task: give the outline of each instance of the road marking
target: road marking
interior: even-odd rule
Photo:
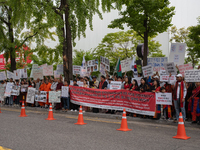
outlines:
[[[8,148],[7,148],[0,146],[0,150],[13,150]]]
[[[162,127],[164,128],[165,127],[173,129],[171,128],[177,128],[177,126],[175,126],[167,124],[159,124],[148,122],[144,122],[132,120],[130,121],[126,121],[130,124],[142,126],[149,126],[158,127]],[[96,122],[110,123],[115,124],[121,124],[121,120],[118,122],[114,121],[110,121],[110,120],[114,120],[115,119],[102,118],[94,117],[90,117],[84,116],[84,120]],[[54,115],[61,116],[66,117],[64,118],[74,119],[78,119],[78,114],[74,118],[74,115],[68,114],[64,114],[54,113]],[[48,111],[44,111],[30,110],[26,110],[27,113],[44,114],[42,115],[47,114],[48,114]],[[21,110],[13,109],[12,110],[8,108],[4,108],[0,109],[3,110],[15,112],[21,112]],[[192,130],[199,130],[199,129],[191,127],[187,127],[187,129]]]

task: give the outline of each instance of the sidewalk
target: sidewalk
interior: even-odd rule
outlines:
[[[145,118],[135,117],[127,116],[127,120],[130,122],[138,122],[150,124],[168,125],[172,126],[176,126],[179,124],[177,123],[173,123],[173,120],[168,121],[163,119],[156,120]],[[109,119],[118,120],[120,121],[122,117],[122,115],[120,114],[113,114],[97,113],[89,112],[85,112],[83,113],[84,117],[98,118]],[[75,116],[78,116],[78,110],[77,112],[73,111],[69,111],[65,112],[61,110],[53,110],[53,113],[56,114],[63,114]],[[49,109],[37,107],[27,107],[27,105],[25,109],[28,110],[35,111],[43,113],[48,113]],[[14,110],[19,110],[22,108],[20,107],[12,107],[5,105],[1,107],[3,111],[4,109],[4,108],[9,111]],[[195,124],[191,124],[191,122],[190,121],[186,121],[185,124],[186,127],[199,128],[200,130],[200,125]]]

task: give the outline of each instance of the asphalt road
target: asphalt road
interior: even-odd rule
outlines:
[[[151,123],[146,122],[134,121],[135,120],[128,121],[128,126],[133,131],[126,132],[116,131],[120,126],[120,120],[114,119],[91,117],[84,117],[84,120],[87,124],[83,126],[75,125],[73,124],[77,122],[77,116],[66,113],[64,114],[54,113],[54,117],[58,120],[50,121],[44,120],[48,117],[47,111],[40,111],[26,110],[28,117],[24,118],[18,117],[20,113],[20,109],[11,109],[3,108],[0,114],[0,150],[1,150],[1,146],[4,147],[15,150],[145,150],[166,150],[200,150],[200,127],[191,127],[193,126],[186,127],[186,134],[192,138],[188,140],[183,140],[173,139],[172,137],[176,135],[177,130],[177,126]]]

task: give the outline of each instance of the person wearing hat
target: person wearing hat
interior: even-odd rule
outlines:
[[[176,113],[176,120],[173,122],[177,122],[179,118],[179,113],[181,108],[181,110],[183,117],[184,122],[186,118],[185,103],[185,98],[187,93],[187,89],[185,83],[184,83],[182,74],[178,74],[176,77],[176,80],[178,80],[171,84],[174,85],[174,89],[173,93],[174,91],[173,97]],[[169,80],[170,82],[171,75],[170,73],[170,75],[169,78],[170,76]]]

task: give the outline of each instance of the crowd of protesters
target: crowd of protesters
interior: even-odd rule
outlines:
[[[104,89],[109,90],[111,81],[120,81],[122,84],[122,89],[133,91],[146,92],[159,92],[166,93],[164,92],[172,93],[173,101],[172,105],[156,105],[156,109],[155,114],[153,117],[142,115],[135,114],[131,113],[126,114],[134,117],[149,118],[156,119],[160,119],[162,115],[164,120],[172,120],[177,123],[179,116],[179,112],[181,111],[183,115],[183,120],[190,120],[194,123],[200,124],[200,82],[192,83],[188,83],[184,81],[184,78],[181,73],[176,75],[176,80],[174,83],[170,82],[171,74],[169,76],[169,82],[160,82],[159,78],[159,73],[157,72],[152,77],[141,78],[141,83],[139,86],[137,80],[132,80],[132,77],[126,76],[126,74],[122,77],[116,75],[112,77],[108,74],[100,77],[100,81],[98,81],[96,76],[86,76],[84,77],[76,76],[73,81],[73,86],[79,86],[77,82],[83,82],[83,87],[88,88],[100,89]],[[47,93],[47,99],[46,103],[40,102],[36,102],[33,104],[26,104],[26,106],[48,108],[49,104],[48,99],[49,94],[48,93],[50,91],[60,91],[62,86],[67,86],[71,83],[68,81],[63,81],[62,77],[58,79],[48,78],[46,76],[44,80],[36,79],[38,80],[29,80],[25,79],[13,81],[13,78],[8,81],[1,81],[5,88],[7,82],[14,82],[14,85],[18,86],[27,85],[27,87],[33,87],[40,91],[46,91]],[[70,102],[70,97],[61,97],[61,103],[54,104],[54,109],[58,110],[63,109],[63,111],[78,111],[79,106]],[[4,101],[4,105],[19,106],[22,102],[22,101],[26,102],[27,90],[24,91],[20,90],[19,96],[14,96],[6,97]],[[84,111],[91,111],[95,113],[103,112],[109,114],[121,113],[120,111],[110,110],[103,110],[95,108],[84,107]],[[142,77],[142,74],[138,74],[138,76]]]

